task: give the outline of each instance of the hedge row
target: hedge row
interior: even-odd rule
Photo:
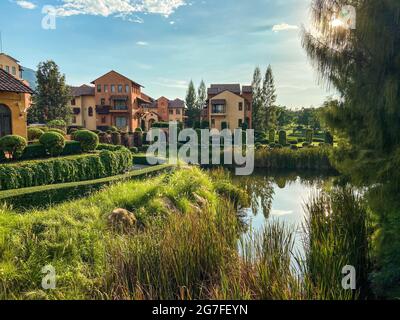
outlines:
[[[23,188],[61,183],[81,181],[97,179],[120,174],[130,169],[133,161],[132,154],[127,148],[121,148],[120,150],[114,151],[103,150],[95,154],[91,154],[65,157],[36,161],[29,161],[12,164],[0,165],[0,190],[6,190]]]
[[[31,209],[35,209],[46,208],[52,205],[79,198],[82,198],[102,188],[117,182],[133,179],[145,178],[165,171],[166,170],[172,170],[175,166],[165,164],[144,169],[132,171],[128,173],[124,174],[100,179],[85,181],[68,183],[53,185],[40,186],[15,190],[9,190],[0,192],[0,203],[6,203],[13,206],[13,209],[24,211]]]

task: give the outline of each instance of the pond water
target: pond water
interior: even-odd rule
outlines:
[[[332,180],[333,175],[328,174],[304,173],[300,175],[297,173],[269,173],[264,170],[262,171],[256,171],[252,176],[244,177],[233,176],[234,183],[239,185],[247,191],[251,198],[251,208],[242,208],[241,213],[248,227],[247,234],[261,232],[268,221],[277,221],[283,223],[294,231],[295,251],[301,255],[304,253],[303,244],[304,235],[302,230],[302,226],[307,216],[304,206],[308,200],[329,185]]]

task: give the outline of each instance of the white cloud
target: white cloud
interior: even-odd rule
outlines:
[[[165,78],[158,78],[157,81],[153,82],[153,84],[154,84],[165,87],[172,88],[183,89],[187,89],[189,83],[188,82],[184,80],[180,80]]]
[[[147,46],[150,44],[147,42],[143,41],[139,41],[135,43],[139,46]]]
[[[57,7],[57,14],[60,16],[89,15],[103,16],[105,17],[112,16],[124,18],[130,21],[129,17],[137,13],[146,13],[159,14],[168,17],[180,7],[186,5],[186,0],[62,0],[63,4]],[[139,22],[136,18],[133,22]]]
[[[29,1],[19,0],[15,2],[21,7],[25,9],[29,9],[31,10],[36,8],[36,4],[33,3]]]
[[[295,25],[290,25],[286,23],[280,23],[282,24],[277,24],[272,27],[272,31],[276,32],[292,30],[296,30],[300,28],[299,27]]]
[[[292,215],[293,213],[293,211],[278,210],[274,210],[274,208],[271,212],[271,215],[278,216],[283,216]]]

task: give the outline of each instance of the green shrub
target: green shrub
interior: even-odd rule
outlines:
[[[16,135],[9,135],[2,137],[0,140],[0,152],[7,153],[13,159],[18,159],[22,154],[27,145],[27,143],[26,139],[20,136]]]
[[[65,137],[66,135],[64,131],[60,129],[55,128],[51,128],[47,131],[50,132],[55,132],[60,134]]]
[[[112,132],[111,135],[111,142],[115,145],[121,145],[121,134],[118,132]]]
[[[279,133],[279,144],[283,146],[285,146],[287,143],[287,135],[286,131],[282,130],[280,130]]]
[[[143,132],[142,128],[137,128],[136,127],[135,132]]]
[[[57,128],[62,130],[65,131],[67,126],[65,121],[61,119],[55,119],[57,120],[52,120],[47,123],[47,126],[50,128]]]
[[[24,150],[20,158],[20,160],[27,160],[44,158],[47,156],[46,151],[43,145],[39,143],[35,143],[27,146]]]
[[[269,136],[268,140],[272,143],[275,141],[275,137],[276,133],[274,129],[270,129],[269,132]]]
[[[328,131],[326,132],[325,133],[325,138],[324,140],[326,141],[324,141],[326,144],[333,145],[334,141],[333,135]]]
[[[74,133],[74,140],[79,142],[82,150],[84,152],[90,152],[96,150],[97,147],[99,143],[99,138],[97,134],[88,130],[81,130]]]
[[[102,144],[102,143],[98,145],[97,150],[101,150],[116,151],[124,149],[124,147],[123,146],[108,144]]]
[[[65,146],[61,155],[64,156],[74,155],[81,154],[83,151],[81,147],[81,143],[77,141],[66,141],[66,142]]]
[[[52,156],[59,156],[62,152],[64,148],[65,144],[65,141],[64,136],[56,132],[46,132],[46,133],[42,135],[39,141],[44,147],[47,153]]]
[[[134,154],[137,154],[139,151],[137,147],[133,147],[131,149],[130,147],[130,151]]]
[[[104,150],[97,154],[81,155],[35,161],[28,161],[11,164],[0,165],[0,190],[7,190],[46,185],[91,180],[98,179],[123,173],[132,167],[133,159],[132,153],[126,147],[116,151],[108,151]]]
[[[157,122],[153,124],[152,127],[153,128],[169,128],[169,123],[167,122]]]
[[[313,140],[313,134],[314,134],[312,129],[307,129],[306,134],[306,142],[309,142],[307,143],[312,144]]]
[[[44,131],[39,128],[34,128],[28,128],[28,140],[31,141],[40,139],[40,138],[44,133]]]

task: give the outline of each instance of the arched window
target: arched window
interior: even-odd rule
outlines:
[[[91,107],[88,108],[88,113],[89,117],[92,117],[93,115],[93,108]]]
[[[11,116],[11,112],[9,108],[7,106],[0,104],[0,137],[7,135],[10,135],[12,132]]]

